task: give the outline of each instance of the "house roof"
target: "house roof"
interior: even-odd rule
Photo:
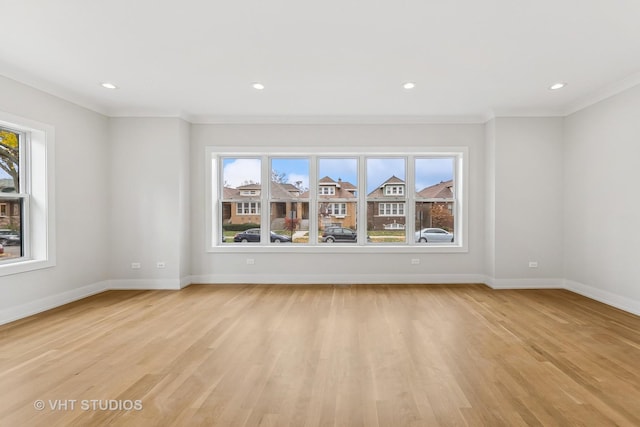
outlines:
[[[340,179],[339,178],[337,182],[328,176],[325,176],[319,180],[319,184],[326,187],[331,186],[336,186],[335,194],[329,195],[318,194],[318,199],[322,200],[341,199],[348,199],[355,198],[354,192],[357,190],[357,187],[351,183]],[[309,191],[302,193],[301,197],[304,198],[309,197]]]
[[[280,183],[272,181],[271,184],[271,197],[279,199],[283,199],[298,198],[300,195],[300,190],[292,184],[286,183]]]
[[[453,198],[453,180],[446,181],[441,181],[440,183],[427,187],[426,187],[417,193],[417,196],[421,198],[435,198],[448,199]]]
[[[388,185],[406,184],[405,183],[405,181],[399,178],[394,175],[393,174],[390,178],[385,181],[378,187],[370,193],[369,192],[368,197],[384,197],[386,196],[383,191],[383,188]]]
[[[238,190],[260,190],[261,188],[261,184],[259,183],[251,183],[249,184],[248,184],[240,186],[237,187]]]

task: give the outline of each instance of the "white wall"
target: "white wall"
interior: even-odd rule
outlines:
[[[483,198],[484,180],[484,125],[458,125],[194,125],[191,132],[192,142],[191,162],[192,174],[192,273],[196,282],[243,282],[282,283],[380,282],[391,283],[459,281],[482,281],[484,277],[484,202]],[[308,146],[329,150],[333,147],[353,147],[366,154],[368,147],[413,146],[420,149],[431,146],[468,146],[470,183],[468,253],[432,254],[405,253],[365,254],[269,253],[252,253],[248,255],[233,253],[205,253],[205,149],[206,145],[229,151],[241,146],[260,146],[266,151],[273,146],[297,147]],[[411,258],[421,258],[421,265],[410,265]],[[255,259],[255,265],[248,266],[245,259],[250,256]]]
[[[496,131],[495,119],[491,119],[485,126],[485,186],[484,190],[485,208],[485,273],[490,280],[495,279],[495,257],[496,245],[495,238],[496,222],[495,204],[496,206],[495,195],[496,190],[495,173]]]
[[[640,208],[634,185],[640,181],[638,164],[640,125],[640,88],[634,88],[566,118],[497,118],[484,125],[191,125],[177,118],[108,118],[8,79],[0,78],[0,110],[55,126],[56,139],[57,263],[56,267],[0,278],[0,324],[108,288],[177,288],[190,282],[335,283],[411,283],[485,281],[497,287],[538,287],[563,286],[640,314],[640,264],[637,260],[640,232],[634,221]],[[364,153],[371,147],[402,147],[463,146],[469,149],[469,252],[441,254],[409,253],[362,254],[272,253],[207,253],[205,238],[205,148],[209,145],[228,152],[241,146],[274,147],[352,147]],[[141,262],[142,269],[131,270],[131,262]],[[538,269],[529,269],[528,261],[538,261]],[[248,255],[256,260],[253,266],[246,265]],[[411,265],[410,258],[420,258],[420,265]],[[155,268],[158,261],[167,263],[164,269]]]
[[[487,191],[489,200],[494,199],[495,206],[489,208],[487,215],[494,214],[493,225],[495,232],[488,242],[494,239],[493,270],[494,268],[493,285],[497,287],[561,287],[563,274],[562,266],[563,206],[562,146],[563,140],[562,118],[497,118],[489,125],[495,128],[489,135],[495,140],[488,142],[488,151],[494,153],[493,170],[486,172],[493,181],[494,188]],[[529,268],[529,261],[538,262],[538,268]]]
[[[189,126],[182,120],[175,118],[111,118],[110,123],[110,165],[111,189],[109,234],[111,286],[115,288],[179,288],[183,277],[188,276],[189,236],[188,212],[189,208],[188,146]],[[130,265],[134,262],[142,264],[140,269],[133,270]],[[157,268],[157,262],[165,262],[165,268]]]
[[[631,89],[567,117],[565,121],[565,160],[564,164],[565,198],[564,230],[565,234],[564,252],[565,276],[569,288],[633,312],[640,314],[640,228],[638,224],[640,216],[640,200],[638,188],[640,181],[640,86]]]
[[[0,277],[0,323],[4,322],[102,290],[108,277],[108,259],[109,249],[107,244],[108,220],[108,141],[107,137],[108,121],[104,116],[0,76],[0,110],[18,116],[55,126],[55,153],[57,265],[51,268],[8,276]]]

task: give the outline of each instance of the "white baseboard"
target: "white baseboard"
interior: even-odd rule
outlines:
[[[531,279],[530,278],[524,279],[498,279],[491,277],[485,277],[485,283],[493,289],[564,289],[564,280],[562,279],[551,278]]]
[[[193,276],[187,276],[180,279],[180,287],[181,289],[185,288],[189,286],[193,283]]]
[[[195,275],[190,278],[192,284],[319,284],[444,284],[467,283],[485,283],[486,276],[475,274],[400,274],[396,275],[390,274],[333,274],[311,275],[264,274],[258,275],[217,274],[219,275]]]
[[[102,281],[58,294],[46,297],[24,304],[18,306],[0,310],[0,325],[11,322],[61,306],[65,304],[91,296],[105,291],[109,289],[109,281]]]
[[[181,284],[181,280],[175,279],[119,279],[117,280],[109,280],[109,289],[118,290],[178,290],[182,288]]]
[[[640,316],[640,301],[632,299],[577,282],[569,280],[564,280],[564,288],[581,295],[620,309],[633,314]]]

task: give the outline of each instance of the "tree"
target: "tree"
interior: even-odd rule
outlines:
[[[13,179],[15,191],[19,192],[19,139],[17,134],[7,130],[0,130],[0,168],[8,174]]]
[[[448,231],[452,231],[453,227],[454,219],[452,214],[448,208],[447,203],[434,203],[431,209],[432,226],[442,228]]]
[[[284,229],[288,231],[292,232],[296,230],[300,221],[298,218],[295,218],[285,217],[285,220]]]
[[[284,172],[278,172],[277,170],[273,169],[272,168],[271,175],[271,181],[277,183],[283,184],[287,182],[287,174]]]

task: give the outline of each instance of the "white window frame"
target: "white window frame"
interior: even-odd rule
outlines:
[[[400,196],[404,195],[404,185],[399,185],[396,184],[392,185],[386,185],[385,188],[385,196]]]
[[[260,202],[250,201],[236,201],[236,215],[241,216],[239,215],[244,215],[248,216],[253,215],[261,215],[261,206]]]
[[[380,202],[378,206],[378,216],[388,216],[401,217],[405,217],[405,213],[406,211],[404,202]],[[399,212],[402,211],[402,213]]]
[[[392,150],[379,148],[355,149],[347,147],[332,147],[331,150],[323,151],[317,147],[271,147],[266,153],[264,146],[246,146],[242,147],[226,146],[209,146],[205,148],[206,206],[206,241],[205,248],[206,252],[271,253],[278,252],[291,253],[468,253],[468,190],[469,148],[456,146],[419,148],[397,146]],[[407,238],[405,242],[391,243],[367,243],[367,220],[367,192],[361,188],[355,200],[359,206],[357,210],[358,238],[357,243],[330,245],[318,243],[318,205],[325,202],[319,196],[318,158],[342,158],[348,157],[358,159],[358,182],[360,187],[366,184],[366,167],[368,158],[404,158],[407,166],[404,188],[414,183],[415,173],[415,159],[427,157],[454,157],[455,212],[454,214],[456,238],[453,244],[441,245],[418,245],[411,237],[415,231],[414,221],[408,220],[405,225]],[[268,236],[269,212],[262,210],[260,223],[263,231],[261,242],[254,245],[233,245],[221,243],[219,220],[222,214],[219,196],[222,171],[218,158],[238,157],[262,158],[262,182],[269,182],[269,167],[271,158],[281,158],[306,157],[310,159],[309,218],[311,222],[309,229],[309,243],[302,245],[271,245]],[[404,217],[414,218],[416,196],[414,191],[404,191],[404,195],[397,195],[405,205]],[[262,204],[269,203],[268,192],[263,192],[260,196]]]
[[[22,135],[21,146],[21,162],[20,166],[21,186],[20,193],[3,193],[1,197],[23,199],[21,236],[23,247],[23,257],[0,261],[0,276],[16,274],[56,266],[55,239],[55,164],[54,160],[55,144],[55,130],[53,126],[8,113],[0,111],[0,127],[17,132]]]
[[[346,216],[346,212],[347,210],[346,206],[346,202],[332,202],[327,205],[327,214],[333,216],[338,216],[342,217]]]
[[[321,185],[319,187],[319,195],[335,195],[335,186]]]

